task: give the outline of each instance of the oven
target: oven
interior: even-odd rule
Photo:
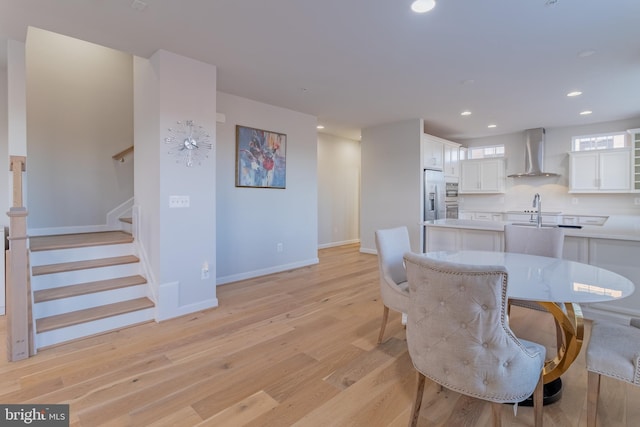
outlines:
[[[458,195],[458,183],[456,182],[446,182],[445,189],[446,193],[445,194],[445,201],[457,201]]]
[[[446,219],[458,219],[458,203],[456,202],[445,202],[445,215]]]
[[[458,182],[446,182],[445,189],[445,218],[450,219],[458,219]]]

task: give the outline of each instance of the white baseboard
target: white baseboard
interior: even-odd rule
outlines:
[[[158,289],[159,295],[155,310],[155,318],[157,322],[189,314],[195,312],[213,308],[218,306],[218,301],[216,297],[191,304],[179,305],[179,287],[180,281],[161,284]]]
[[[377,251],[374,249],[365,248],[361,247],[360,250],[361,253],[363,253],[377,255]]]
[[[221,277],[216,278],[216,285],[222,285],[252,278],[299,268],[320,263],[318,257],[306,260],[304,260],[299,262],[281,265],[259,270],[256,270],[238,274]]]
[[[350,240],[342,241],[338,242],[334,242],[323,244],[318,245],[318,249],[322,249],[340,246],[351,244],[359,243],[361,239],[354,239]]]

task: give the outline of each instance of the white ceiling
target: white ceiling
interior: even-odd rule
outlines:
[[[640,0],[439,0],[434,11],[420,16],[410,11],[411,0],[144,0],[148,7],[141,11],[132,8],[132,0],[0,0],[0,37],[24,41],[28,24],[148,58],[160,48],[218,66],[219,91],[314,115],[326,126],[325,132],[358,139],[360,128],[404,119],[423,118],[430,133],[454,140],[514,132],[541,126],[549,128],[640,117]],[[565,96],[571,90],[581,90],[584,94],[573,99]],[[579,57],[580,51],[595,50],[593,56]],[[593,110],[591,116],[579,116],[582,110]],[[466,109],[472,111],[472,116],[459,116]],[[494,130],[486,127],[491,123],[498,125]]]

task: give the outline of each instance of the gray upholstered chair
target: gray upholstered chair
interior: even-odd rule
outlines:
[[[588,372],[587,409],[587,427],[596,427],[597,409],[601,375],[603,375],[635,385],[640,387],[640,319],[631,319],[631,326],[607,322],[595,321],[592,326],[590,340],[587,346],[586,359],[586,364]]]
[[[406,227],[398,227],[389,229],[383,229],[375,231],[375,239],[378,257],[380,290],[382,302],[384,307],[383,316],[378,342],[381,343],[387,323],[390,308],[401,313],[406,313],[407,311],[409,300],[407,279],[403,261],[403,254],[411,249],[408,231]]]
[[[504,229],[505,252],[519,253],[558,258],[562,258],[564,241],[564,229],[557,227],[543,227],[539,228],[530,226],[520,226],[508,224]],[[528,301],[515,299],[511,299],[508,304],[541,311],[547,311],[544,307],[533,301]],[[563,333],[560,325],[556,320],[556,344],[558,349],[563,346]]]
[[[542,426],[543,381],[542,374],[545,358],[545,346],[518,339],[509,328],[506,316],[507,294],[507,272],[504,266],[473,266],[433,260],[415,253],[406,253],[404,257],[406,266],[410,293],[407,327],[407,340],[409,353],[414,366],[418,372],[418,385],[411,420],[412,427],[417,424],[426,377],[447,388],[465,395],[492,402],[493,426],[500,426],[501,403],[524,401],[533,393],[535,425]]]

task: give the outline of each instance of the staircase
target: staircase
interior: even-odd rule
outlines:
[[[33,316],[35,320],[35,345],[37,349],[153,320],[154,316],[154,304],[147,296],[146,279],[140,275],[139,259],[136,255],[132,235],[124,230],[103,232],[30,237],[31,286],[33,293]]]

